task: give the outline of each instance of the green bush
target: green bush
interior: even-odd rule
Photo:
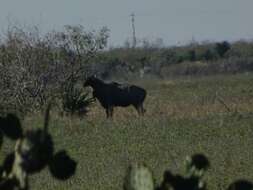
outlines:
[[[80,116],[83,115],[84,115],[88,112],[88,108],[94,101],[94,99],[89,97],[89,93],[85,93],[82,88],[75,86],[74,84],[73,84],[66,85],[66,86],[62,96],[62,110],[68,114],[72,115],[76,114]]]

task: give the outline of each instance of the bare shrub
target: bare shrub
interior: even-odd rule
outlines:
[[[0,78],[2,79],[0,82],[0,100],[4,108],[10,107],[10,109],[19,110],[24,113],[31,111],[41,110],[49,98],[55,97],[58,98],[62,98],[62,94],[66,88],[66,82],[70,80],[75,83],[79,82],[84,80],[88,74],[91,60],[95,57],[97,53],[105,47],[107,43],[108,33],[108,29],[105,27],[96,33],[95,31],[89,32],[85,31],[83,26],[80,25],[76,26],[65,26],[63,32],[50,32],[43,36],[40,33],[37,27],[27,29],[15,27],[10,27],[1,41],[0,48]]]

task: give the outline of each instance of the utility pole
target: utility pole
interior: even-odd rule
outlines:
[[[133,38],[132,47],[135,48],[136,46],[136,41],[135,28],[135,14],[133,13],[129,16],[131,16],[132,27],[133,33]]]

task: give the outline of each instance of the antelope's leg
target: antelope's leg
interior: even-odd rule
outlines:
[[[113,107],[110,107],[110,117],[113,117]]]
[[[108,108],[106,108],[106,115],[108,119],[110,116],[110,109]]]

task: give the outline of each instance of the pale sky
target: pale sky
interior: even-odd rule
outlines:
[[[151,39],[162,38],[166,45],[175,45],[178,43],[185,43],[190,41],[193,36],[196,41],[203,41],[207,40],[216,41],[226,40],[253,39],[253,0],[0,0],[0,27],[1,31],[5,30],[10,22],[16,22],[26,25],[38,25],[42,31],[46,32],[54,29],[61,30],[63,26],[68,24],[72,25],[79,24],[83,25],[87,30],[98,29],[106,25],[110,30],[109,45],[123,45],[127,38],[131,39],[132,31],[130,14],[135,13],[135,18],[136,36],[140,39],[147,38]]]

